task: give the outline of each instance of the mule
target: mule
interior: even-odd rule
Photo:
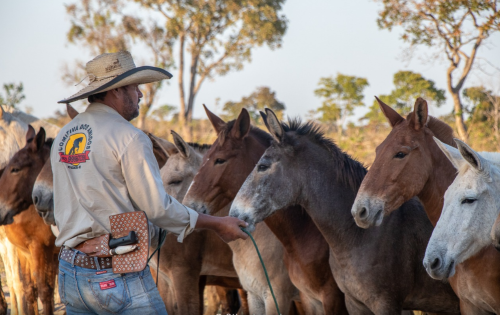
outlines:
[[[455,139],[458,149],[447,145],[435,139],[437,144],[458,171],[458,175],[445,193],[442,213],[429,242],[424,259],[424,265],[431,277],[441,280],[454,275],[456,266],[491,245],[490,233],[493,225],[500,212],[500,158],[500,153],[484,152],[477,153],[462,141]],[[495,313],[500,313],[500,308],[490,310]],[[500,294],[495,297],[500,300]]]
[[[308,215],[299,206],[286,212],[281,211],[271,218],[265,220],[266,224],[284,246],[284,261],[293,284],[299,289],[303,308],[307,314],[346,314],[344,295],[339,289],[330,270],[328,262],[328,245],[315,226]],[[218,117],[206,109],[207,114],[219,135],[223,129],[226,139],[210,153],[213,159],[221,159],[226,161],[222,175],[217,174],[217,170],[223,170],[215,164],[206,164],[204,172],[212,174],[209,178],[217,178],[216,182],[212,182],[208,189],[221,186],[223,191],[240,187],[265,150],[270,144],[271,136],[251,125],[247,110],[242,111],[232,127],[224,122]],[[239,128],[239,133],[244,136],[239,138],[233,136],[232,128]],[[232,199],[236,194],[232,193],[226,193],[227,197]],[[206,181],[207,175],[204,180],[200,171],[201,182]],[[198,196],[206,193],[198,190]],[[296,237],[296,235],[306,235],[306,237]],[[220,207],[225,205],[217,205],[213,208]]]
[[[183,203],[197,211],[213,215],[224,216],[228,214],[229,206],[245,177],[250,171],[253,163],[241,162],[241,160],[257,160],[260,153],[249,149],[261,145],[267,146],[269,138],[259,128],[250,128],[250,120],[242,117],[249,115],[244,109],[237,120],[226,123],[205,108],[206,112],[218,136],[211,148],[203,158],[203,163],[195,177],[184,199]],[[261,266],[251,239],[234,241],[228,244],[233,252],[233,263],[243,288],[248,292],[249,305],[251,314],[276,314],[276,309]],[[255,240],[261,252],[274,288],[280,310],[284,314],[288,314],[291,309],[293,299],[298,300],[298,292],[291,282],[284,263],[284,248],[266,225],[259,225],[254,235]],[[246,145],[239,149],[244,142],[253,142],[255,145]],[[265,137],[254,137],[247,134],[263,134]]]
[[[330,265],[336,281],[345,295],[347,308],[350,314],[401,314],[403,309],[431,312],[458,312],[458,300],[448,284],[432,280],[426,273],[421,263],[426,244],[432,231],[432,226],[425,218],[425,214],[419,201],[411,200],[386,219],[379,229],[362,229],[356,226],[350,211],[360,185],[366,173],[366,168],[342,151],[312,123],[302,123],[296,119],[282,124],[271,110],[266,109],[266,125],[274,139],[273,143],[266,151],[242,186],[231,207],[230,214],[247,222],[252,230],[255,225],[278,210],[294,205],[301,205],[312,219],[328,243],[330,250]]]
[[[204,230],[195,231],[186,238],[183,243],[179,243],[175,235],[169,233],[163,246],[166,249],[161,251],[160,264],[160,274],[158,288],[167,308],[168,314],[190,314],[203,313],[203,293],[204,285],[221,285],[242,289],[232,263],[232,253],[229,247],[213,232]],[[201,145],[194,143],[187,143],[176,133],[172,131],[174,143],[150,135],[165,149],[168,159],[166,163],[160,170],[164,187],[169,195],[178,200],[182,200],[185,194],[201,164],[203,156],[210,147],[209,145]],[[227,290],[219,291],[219,297],[223,305],[222,313],[235,313],[239,309],[230,308],[231,302],[226,299]],[[245,302],[244,292],[240,291],[242,298],[244,314],[249,313]],[[157,263],[152,260],[151,266],[154,271]],[[221,281],[221,277],[232,277],[227,281]]]
[[[358,225],[364,227],[375,225],[376,213],[381,212],[380,221],[404,202],[416,195],[423,204],[430,222],[435,226],[441,214],[445,192],[456,177],[457,170],[440,149],[433,139],[433,135],[444,143],[452,147],[457,146],[453,140],[453,131],[448,125],[428,115],[427,103],[422,99],[417,99],[413,112],[405,119],[389,106],[378,100],[380,107],[393,129],[377,149],[377,156],[362,184],[352,211]],[[448,280],[460,300],[460,307],[462,314],[489,314],[490,310],[496,308],[499,302],[498,295],[500,291],[500,271],[497,267],[500,263],[500,253],[496,252],[493,246],[489,246],[461,264],[457,266],[455,275]]]
[[[55,238],[50,229],[36,213],[31,202],[31,192],[37,174],[45,163],[49,156],[52,139],[45,139],[45,131],[42,127],[36,135],[34,128],[29,125],[26,137],[26,146],[14,155],[2,172],[0,179],[0,216],[2,225],[8,224],[4,229],[7,239],[14,244],[20,253],[21,280],[23,284],[23,290],[26,295],[23,307],[26,313],[32,314],[38,313],[37,296],[41,299],[45,314],[52,314],[54,310],[54,295],[55,281],[58,265]]]

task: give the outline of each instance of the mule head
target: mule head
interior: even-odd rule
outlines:
[[[262,221],[276,211],[287,207],[296,204],[296,197],[299,193],[298,185],[294,185],[295,180],[301,177],[300,173],[301,171],[295,164],[296,154],[302,145],[301,140],[294,137],[294,135],[287,135],[283,125],[272,110],[266,109],[266,113],[261,113],[263,119],[270,133],[274,140],[268,149],[264,153],[245,181],[235,198],[231,206],[229,215],[233,216],[245,221],[249,224],[248,229],[251,231],[255,229],[255,224]]]
[[[445,144],[435,138],[436,142],[458,171],[458,175],[445,193],[444,200],[444,206],[439,220],[429,241],[424,259],[424,266],[431,277],[438,279],[448,278],[454,274],[456,265],[466,260],[491,244],[490,234],[493,224],[499,215],[500,201],[498,194],[500,187],[500,171],[499,167],[500,156],[489,153],[477,153],[462,141],[456,140],[458,149]]]
[[[251,171],[270,142],[270,136],[259,129],[251,126],[250,115],[246,109],[242,109],[237,119],[227,123],[211,112],[205,107],[206,112],[213,127],[219,136],[205,155],[202,164],[191,185],[184,199],[184,204],[202,213],[214,214],[223,210],[228,212],[228,207],[248,175]]]
[[[203,155],[209,146],[193,144],[190,145],[184,141],[182,137],[174,131],[171,131],[175,143],[170,143],[168,150],[168,160],[164,167],[161,170],[161,175],[166,192],[171,196],[178,200],[182,201],[190,185],[202,162]]]
[[[443,158],[442,153],[432,139],[434,134],[428,122],[432,121],[432,127],[439,125],[439,132],[447,135],[448,141],[452,141],[452,131],[450,127],[434,118],[429,117],[427,103],[422,97],[417,99],[414,106],[414,111],[404,118],[393,109],[377,98],[380,107],[392,128],[388,136],[376,149],[376,157],[361,185],[351,211],[357,225],[363,228],[380,225],[384,217],[400,207],[403,203],[422,192],[429,179],[433,174],[433,161],[438,161]]]
[[[53,175],[52,171],[51,162],[48,158],[42,169],[36,178],[32,193],[32,197],[33,203],[38,213],[43,219],[46,224],[51,225],[56,225],[54,214],[53,187]]]
[[[0,105],[0,168],[4,168],[8,163],[14,154],[18,151],[25,146],[25,136],[28,129],[28,125],[12,115],[10,112],[6,111],[2,105]]]
[[[36,135],[33,127],[29,126],[26,136],[26,146],[14,155],[5,169],[0,179],[0,225],[9,224],[13,222],[13,217],[20,212],[26,210],[32,203],[31,193],[37,176],[40,171],[49,157],[52,140],[45,141],[45,131],[42,127]]]

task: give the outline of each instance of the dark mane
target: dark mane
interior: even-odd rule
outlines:
[[[252,134],[258,141],[267,146],[269,146],[272,140],[272,136],[268,133],[261,129],[252,125],[251,124],[250,134]],[[224,139],[228,136],[234,125],[236,121],[237,120],[233,120],[226,123],[226,124],[219,133],[218,138],[221,143],[223,143]]]
[[[194,149],[201,153],[204,153],[210,149],[212,145],[210,144],[202,144],[190,142],[187,143],[187,144]]]
[[[312,122],[303,123],[299,117],[294,119],[289,119],[287,123],[282,122],[282,126],[285,132],[293,131],[297,135],[307,137],[312,142],[320,146],[330,152],[336,162],[334,167],[337,172],[337,180],[348,186],[355,191],[357,191],[363,179],[367,172],[366,168],[358,161],[351,157],[337,146],[332,139],[326,137],[320,126]]]

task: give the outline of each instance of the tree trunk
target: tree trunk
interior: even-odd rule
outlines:
[[[463,115],[463,107],[460,98],[459,93],[460,92],[455,90],[451,92],[454,103],[454,108],[455,122],[458,134],[459,137],[465,142],[467,142],[468,138],[467,129],[464,122]]]
[[[180,104],[180,108],[178,117],[181,128],[182,137],[186,137],[188,134],[186,119],[186,108],[184,86],[184,79],[183,75],[184,69],[184,57],[185,35],[181,33],[179,40],[180,44],[179,51],[179,82]]]
[[[151,107],[151,104],[147,105],[148,104],[144,104],[140,106],[138,119],[137,124],[137,128],[139,129],[148,131],[146,127],[146,117]]]

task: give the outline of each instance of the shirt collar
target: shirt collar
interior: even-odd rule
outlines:
[[[123,118],[116,110],[107,105],[98,102],[97,102],[90,103],[85,112],[104,112],[112,114],[119,116]]]

